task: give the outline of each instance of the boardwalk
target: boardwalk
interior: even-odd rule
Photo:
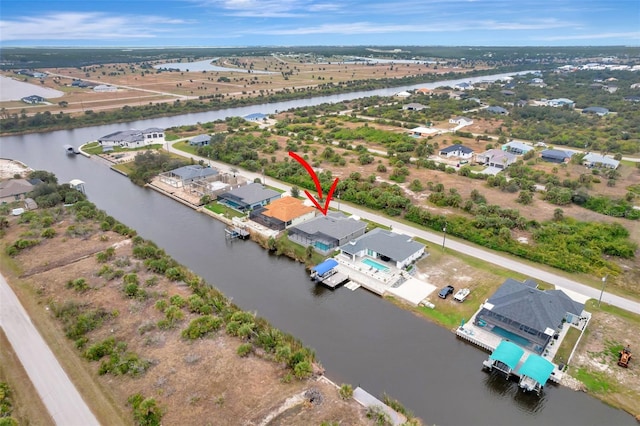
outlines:
[[[29,317],[3,276],[0,274],[0,325],[3,329],[10,343],[55,423],[59,425],[72,426],[76,425],[81,426],[99,425],[98,421],[88,407],[48,346],[31,322]]]

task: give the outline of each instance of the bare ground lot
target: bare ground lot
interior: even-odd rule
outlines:
[[[3,272],[24,302],[34,322],[48,341],[54,340],[61,349],[52,344],[55,353],[60,357],[81,392],[99,393],[102,398],[88,397],[94,411],[105,424],[119,423],[116,418],[131,424],[127,398],[137,392],[156,399],[165,412],[163,424],[259,424],[291,397],[315,388],[322,396],[321,404],[311,403],[302,396],[299,401],[268,424],[319,424],[324,421],[346,424],[370,424],[363,408],[352,400],[345,401],[340,398],[337,387],[317,377],[308,380],[287,379],[288,369],[258,351],[244,358],[235,353],[242,340],[219,331],[208,338],[188,342],[179,335],[194,315],[187,311],[177,327],[165,330],[155,327],[163,315],[154,305],[157,300],[180,294],[185,300],[192,292],[160,276],[154,285],[146,288],[149,297],[145,299],[131,299],[124,296],[122,278],[110,280],[97,276],[96,272],[105,265],[97,262],[95,254],[110,247],[116,247],[116,256],[125,272],[137,272],[142,283],[153,275],[131,257],[131,242],[116,233],[97,231],[79,239],[64,234],[72,220],[66,216],[53,225],[57,236],[19,254],[15,259],[21,273],[19,277],[3,266]],[[140,377],[98,375],[98,362],[89,362],[73,347],[74,343],[66,338],[58,320],[54,318],[52,306],[74,301],[93,309],[101,307],[112,314],[104,325],[88,333],[89,345],[112,336],[117,340],[126,342],[128,350],[152,362],[149,370]],[[3,238],[3,246],[16,240],[27,231],[28,225],[19,225],[16,218],[12,218]],[[80,277],[85,278],[90,287],[81,293],[67,287],[67,283]],[[131,264],[125,265],[124,259],[131,259]],[[76,370],[85,371],[80,376]]]
[[[327,83],[382,78],[396,78],[430,73],[441,74],[453,71],[462,73],[466,70],[440,65],[436,68],[422,64],[347,64],[336,61],[322,64],[305,62],[291,58],[283,57],[278,59],[270,57],[221,58],[216,65],[238,69],[238,71],[177,71],[156,73],[155,69],[142,68],[140,64],[112,64],[89,66],[81,68],[58,68],[40,70],[52,74],[44,80],[23,76],[16,76],[9,72],[2,73],[39,86],[44,86],[65,92],[62,97],[49,100],[53,105],[28,105],[20,102],[0,103],[9,112],[19,112],[23,109],[29,114],[47,111],[80,114],[88,110],[100,110],[115,109],[127,105],[131,106],[163,102],[172,102],[178,99],[196,99],[200,96],[215,96],[244,98],[286,90],[301,90]],[[97,93],[90,88],[70,87],[74,79],[80,79],[100,84],[118,85],[118,91]],[[246,73],[244,65],[253,64],[253,70],[271,72],[270,74]],[[63,108],[57,104],[62,101],[68,102],[68,106]]]

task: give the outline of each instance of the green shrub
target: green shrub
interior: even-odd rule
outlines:
[[[181,333],[183,338],[194,340],[203,337],[209,333],[217,330],[221,327],[223,320],[220,318],[209,315],[204,315],[200,317],[192,320],[188,326]]]
[[[353,387],[349,384],[344,384],[340,387],[339,391],[340,397],[345,400],[347,400],[353,397]]]
[[[244,343],[239,346],[237,350],[237,354],[242,357],[246,357],[251,353],[253,349],[253,345],[250,343]]]
[[[128,398],[128,402],[132,407],[135,424],[141,426],[160,426],[162,422],[163,411],[154,398],[144,398],[140,393],[136,393]]]
[[[303,379],[311,376],[312,372],[313,372],[311,363],[309,361],[305,360],[298,363],[294,366],[294,375],[299,379]]]
[[[89,290],[89,286],[85,279],[83,278],[76,278],[78,279],[68,281],[66,285],[67,288],[73,288],[75,291],[80,292],[84,292],[88,290]]]
[[[54,229],[50,227],[43,229],[43,230],[40,235],[43,238],[51,239],[51,238],[55,237],[56,233],[55,229]]]
[[[111,336],[101,342],[96,343],[90,346],[84,353],[84,357],[91,361],[96,361],[112,353],[116,346],[115,338]]]
[[[184,298],[180,295],[174,295],[170,297],[169,302],[170,304],[179,308],[185,307],[187,302],[186,302]]]

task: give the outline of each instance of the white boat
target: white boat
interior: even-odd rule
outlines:
[[[459,302],[463,302],[470,293],[470,291],[468,288],[465,288],[458,290],[454,296],[454,300],[458,301]]]

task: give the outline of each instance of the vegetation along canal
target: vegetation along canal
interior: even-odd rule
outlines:
[[[61,183],[77,178],[85,181],[88,196],[97,206],[165,249],[167,253],[220,289],[244,309],[257,311],[275,326],[293,334],[315,349],[330,378],[337,382],[359,385],[375,395],[387,393],[400,401],[429,424],[546,425],[636,424],[632,417],[584,394],[560,387],[549,386],[540,398],[519,392],[515,383],[505,381],[503,377],[489,375],[480,369],[488,354],[456,339],[452,333],[363,290],[352,292],[345,288],[332,292],[313,285],[301,264],[269,255],[255,243],[238,241],[230,243],[224,239],[223,224],[152,191],[135,186],[125,177],[111,171],[99,162],[79,156],[69,158],[61,148],[66,144],[78,145],[108,133],[127,128],[164,127],[208,121],[255,112],[269,113],[294,107],[348,99],[347,95],[337,96],[164,118],[131,123],[0,138],[0,156],[20,160],[35,169],[44,169],[55,173]],[[404,88],[395,88],[366,94],[388,95]],[[351,93],[350,98],[365,96]]]

